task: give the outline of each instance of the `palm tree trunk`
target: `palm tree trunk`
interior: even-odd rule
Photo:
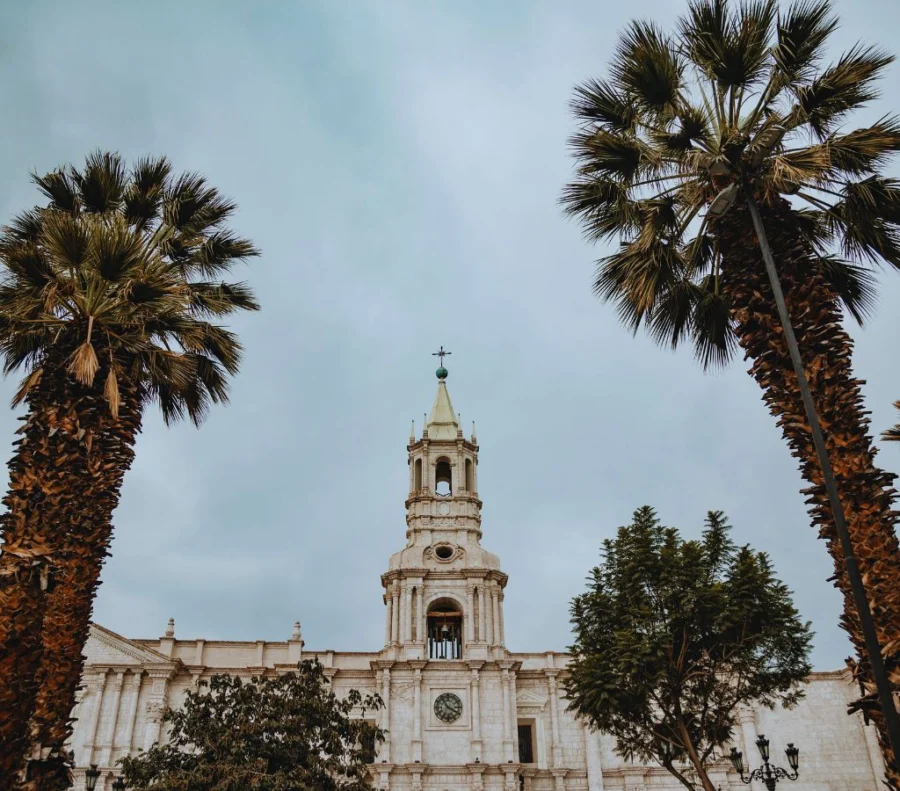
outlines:
[[[43,655],[38,671],[36,705],[29,729],[32,736],[31,753],[33,757],[28,766],[28,774],[33,791],[63,791],[70,786],[70,766],[64,747],[72,734],[74,721],[70,719],[84,667],[85,658],[83,653],[89,634],[94,599],[100,582],[100,573],[112,536],[111,510],[90,524],[77,542],[73,541],[61,552],[57,575],[57,584],[48,598],[42,632]],[[126,392],[123,387],[118,421],[108,423],[108,435],[104,442],[104,464],[113,464],[118,468],[120,484],[134,457],[133,445],[140,428],[141,400],[136,392]]]
[[[92,538],[109,530],[111,515],[118,502],[122,479],[133,458],[132,448],[139,426],[139,402],[116,421],[110,415],[99,386],[90,389],[77,384],[64,368],[65,354],[60,349],[55,359],[46,361],[41,381],[28,393],[28,410],[10,467],[10,484],[4,503],[8,509],[0,518],[4,545],[0,560],[0,643],[5,650],[0,660],[0,710],[5,714],[0,726],[0,791],[16,788],[34,736],[28,728],[38,698],[40,682],[49,685],[40,699],[55,701],[55,713],[67,733],[71,704],[62,712],[62,695],[52,691],[68,684],[75,670],[54,664],[72,653],[71,643],[80,641],[79,655],[87,632],[72,617],[84,619],[91,612],[73,599],[68,586],[91,565],[97,568],[80,579],[92,588],[90,573],[97,575],[106,549],[90,545]],[[72,704],[78,676],[71,681]],[[47,665],[40,671],[46,648]],[[41,718],[46,721],[50,715],[46,710]]]
[[[899,515],[893,509],[895,476],[874,466],[875,453],[860,389],[862,382],[853,377],[851,365],[852,341],[841,325],[842,318],[836,295],[818,273],[813,252],[798,237],[784,206],[761,210],[776,258],[785,301],[798,342],[815,407],[821,421],[826,449],[833,465],[836,486],[846,517],[850,539],[856,552],[888,678],[895,692],[900,689],[900,554],[895,527]],[[731,306],[740,345],[751,362],[750,372],[763,389],[764,398],[810,486],[803,490],[811,515],[835,562],[835,583],[845,596],[841,623],[856,648],[857,660],[847,660],[864,694],[850,709],[861,710],[875,723],[891,790],[900,791],[900,776],[878,697],[867,649],[820,463],[770,282],[766,274],[752,222],[746,207],[737,207],[720,223],[720,243],[729,265],[723,273],[723,288]]]

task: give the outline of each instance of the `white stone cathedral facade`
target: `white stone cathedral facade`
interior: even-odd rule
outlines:
[[[406,545],[392,556],[383,576],[384,644],[379,650],[354,652],[306,651],[298,623],[288,640],[238,642],[175,638],[172,620],[160,639],[128,639],[95,624],[91,630],[81,696],[74,713],[77,721],[72,741],[77,767],[75,788],[83,788],[85,768],[95,763],[104,771],[98,789],[111,791],[117,760],[166,739],[160,717],[167,706],[178,708],[187,690],[202,678],[221,672],[246,677],[290,671],[301,658],[318,657],[338,694],[353,688],[382,695],[386,707],[375,715],[388,734],[371,767],[374,788],[395,791],[673,791],[684,788],[662,768],[628,762],[616,755],[611,737],[592,732],[567,711],[562,684],[568,658],[562,652],[512,653],[506,646],[503,593],[508,579],[497,556],[483,548],[478,473],[479,448],[474,433],[466,439],[455,415],[446,386],[446,370],[441,367],[434,406],[420,437],[412,436],[409,443],[409,492],[406,502]],[[789,785],[797,791],[877,791],[883,768],[872,728],[845,712],[855,693],[845,672],[815,672],[809,681],[806,699],[794,711],[743,711],[736,744],[753,767],[759,763],[754,741],[761,732],[770,738],[775,761],[785,765],[781,751],[789,740],[801,748],[800,780]],[[744,788],[726,760],[715,768],[712,779],[721,790]]]

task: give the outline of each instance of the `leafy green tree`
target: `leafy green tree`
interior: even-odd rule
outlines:
[[[368,764],[374,759],[374,745],[383,742],[384,732],[373,723],[350,713],[376,711],[384,705],[377,695],[364,696],[356,689],[340,700],[331,689],[318,660],[303,660],[295,671],[274,677],[253,677],[249,682],[229,675],[217,675],[188,692],[182,708],[165,712],[164,721],[171,728],[166,745],[155,745],[143,754],[121,760],[127,788],[137,791],[364,791],[370,789]]]
[[[70,763],[63,745],[71,734],[70,717],[83,664],[93,601],[112,536],[112,519],[146,409],[155,401],[167,423],[186,417],[199,424],[212,403],[227,402],[228,380],[239,368],[242,348],[236,336],[220,324],[232,313],[259,307],[247,285],[223,280],[237,262],[258,255],[256,248],[226,226],[236,206],[197,174],[174,175],[166,158],[142,158],[129,170],[117,154],[96,152],[79,168],[71,166],[32,178],[46,201],[14,218],[0,233],[0,356],[4,372],[25,374],[15,400],[27,407],[9,466],[10,476],[0,526],[3,541],[0,570],[0,791],[15,788],[28,755],[26,775],[32,790],[57,791],[68,787]]]
[[[709,512],[701,540],[683,541],[677,530],[662,526],[653,509],[645,505],[634,512],[632,525],[619,528],[616,538],[603,542],[603,561],[591,573],[587,591],[574,599],[571,609],[575,638],[565,686],[572,710],[592,727],[616,736],[618,753],[629,759],[659,762],[687,788],[715,791],[706,769],[732,737],[739,705],[792,707],[803,695],[800,685],[812,670],[808,660],[812,636],[809,624],[801,621],[786,586],[776,578],[767,555],[737,546],[730,540],[728,523],[722,512]]]
[[[886,679],[900,692],[900,557],[892,473],[879,468],[859,380],[852,371],[852,340],[842,325],[846,313],[861,323],[871,311],[878,288],[873,272],[881,262],[900,269],[900,182],[885,175],[888,164],[900,145],[900,119],[886,116],[858,129],[851,126],[854,113],[878,95],[878,81],[894,58],[880,50],[860,43],[827,64],[824,55],[838,22],[827,0],[795,0],[780,8],[776,0],[689,0],[686,12],[669,31],[647,21],[635,21],[622,34],[606,80],[590,80],[577,88],[573,108],[580,126],[571,143],[578,170],[562,196],[567,213],[579,219],[589,240],[618,242],[598,263],[595,292],[615,304],[622,322],[635,331],[644,327],[656,341],[673,347],[690,343],[703,367],[721,365],[741,352],[808,485],[803,491],[814,525],[834,560],[834,581],[845,597],[841,623],[854,644],[857,659],[850,663],[864,694],[854,706],[875,721],[892,789],[900,791],[897,726],[884,718],[891,705],[888,685],[876,694],[875,641],[880,643]],[[868,604],[875,632],[865,633],[859,613]],[[824,437],[819,444],[809,414],[817,415]],[[846,531],[837,530],[837,505],[847,521]],[[858,563],[846,562],[846,543],[852,547]],[[824,472],[833,468],[833,488]]]

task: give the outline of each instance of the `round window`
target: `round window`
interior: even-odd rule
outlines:
[[[455,549],[449,545],[440,545],[435,548],[434,553],[438,559],[446,561],[451,559],[455,553]]]

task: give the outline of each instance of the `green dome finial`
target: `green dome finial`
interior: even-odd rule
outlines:
[[[443,357],[451,354],[451,352],[444,350],[442,345],[439,351],[433,354],[432,356],[439,356],[440,362],[440,367],[437,369],[436,374],[437,378],[442,381],[446,379],[448,375],[448,371],[443,364]]]

